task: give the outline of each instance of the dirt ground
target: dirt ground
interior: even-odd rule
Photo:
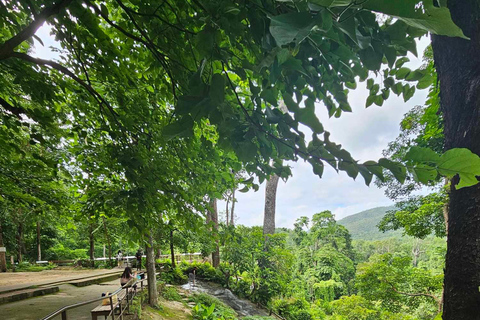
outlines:
[[[3,288],[27,285],[37,285],[50,282],[68,280],[74,278],[78,278],[103,274],[117,271],[121,271],[121,269],[97,269],[93,270],[85,269],[75,269],[72,267],[61,267],[51,270],[46,270],[38,272],[12,272],[0,273],[0,292]]]

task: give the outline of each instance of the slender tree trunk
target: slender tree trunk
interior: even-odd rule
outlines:
[[[209,214],[207,214],[207,222],[211,221],[212,223],[213,221],[213,228],[212,232],[215,236],[216,240],[216,246],[215,250],[212,254],[212,263],[213,267],[217,268],[219,266],[220,262],[219,248],[218,235],[218,217],[217,204],[217,200],[213,198],[210,202],[210,205]],[[208,218],[209,216],[210,220]]]
[[[42,261],[41,244],[41,230],[40,223],[41,222],[37,221],[37,261]]]
[[[275,174],[270,177],[267,181],[266,187],[265,200],[264,220],[263,231],[264,235],[271,234],[275,234],[275,221],[276,199],[276,195],[279,177]]]
[[[113,267],[112,260],[112,249],[110,235],[107,228],[106,223],[105,217],[103,215],[102,218],[104,229],[104,233],[107,240],[108,249],[109,265],[109,266]],[[105,247],[104,249],[104,257],[105,255]]]
[[[6,252],[0,251],[0,272],[6,272],[7,270],[6,256]],[[1,221],[0,222],[0,247],[4,247],[3,237],[3,233]]]
[[[235,220],[234,211],[236,199],[235,198],[235,187],[232,191],[232,199],[231,214],[230,223],[233,227],[235,224]]]
[[[146,249],[147,263],[147,271],[148,279],[147,277],[148,286],[148,290],[149,302],[150,306],[156,306],[157,304],[158,296],[156,282],[155,270],[154,247],[154,243],[152,235],[148,235],[148,244]]]
[[[480,1],[468,0],[449,0],[448,5],[454,22],[461,27],[465,34],[470,40],[440,36],[432,36],[434,58],[440,84],[440,98],[441,108],[444,118],[445,149],[458,148],[467,148],[479,156],[480,154]],[[448,227],[447,250],[444,283],[444,295],[443,320],[480,319],[479,307],[480,301],[480,185],[456,190],[454,185],[459,182],[456,176],[452,181],[448,211]]]
[[[21,222],[20,221],[18,225],[17,236],[17,260],[20,264],[23,260],[22,252],[23,244],[23,223]]]
[[[171,260],[172,268],[175,269],[176,267],[175,255],[174,248],[174,231],[172,228],[170,231],[170,248]]]
[[[226,226],[230,225],[229,224],[229,204],[230,196],[228,196],[226,202]]]
[[[94,232],[94,227],[93,222],[90,222],[89,227],[89,252],[91,267],[94,268],[94,235],[93,230]]]

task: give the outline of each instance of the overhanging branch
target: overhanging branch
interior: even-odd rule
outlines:
[[[42,10],[30,24],[14,36],[5,42],[0,46],[0,61],[9,58],[14,53],[13,50],[19,45],[23,42],[32,37],[35,33],[43,24],[47,19],[53,15],[58,14],[60,11],[62,9],[69,5],[72,0],[61,0],[55,4]]]

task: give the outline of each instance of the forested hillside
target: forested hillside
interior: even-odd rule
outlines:
[[[378,207],[363,211],[339,220],[338,224],[345,226],[349,231],[353,240],[376,240],[390,238],[398,238],[402,236],[402,232],[400,230],[383,232],[379,230],[377,226],[378,224],[388,211],[395,209],[394,205],[393,206]]]

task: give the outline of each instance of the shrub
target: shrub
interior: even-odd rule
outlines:
[[[169,286],[167,287],[165,287],[160,293],[163,298],[170,301],[181,301],[182,298],[181,297],[176,289],[176,288]]]
[[[272,309],[277,313],[288,320],[310,320],[313,318],[310,312],[310,304],[304,299],[291,298],[287,299],[279,299],[273,300],[272,305]]]
[[[179,265],[184,274],[187,275],[192,272],[196,267],[196,277],[203,280],[218,283],[222,285],[226,285],[225,277],[222,272],[212,267],[210,263],[207,262],[203,263],[197,262],[189,263],[184,261]]]
[[[194,319],[217,319],[221,318],[229,320],[229,319],[233,320],[236,319],[237,315],[235,311],[218,299],[214,297],[207,294],[196,294],[189,298],[196,303],[196,307],[199,306],[197,309],[198,316],[195,317],[196,312],[194,310]],[[214,306],[213,311],[207,318],[201,318],[208,313],[204,310],[212,307],[210,306]]]

